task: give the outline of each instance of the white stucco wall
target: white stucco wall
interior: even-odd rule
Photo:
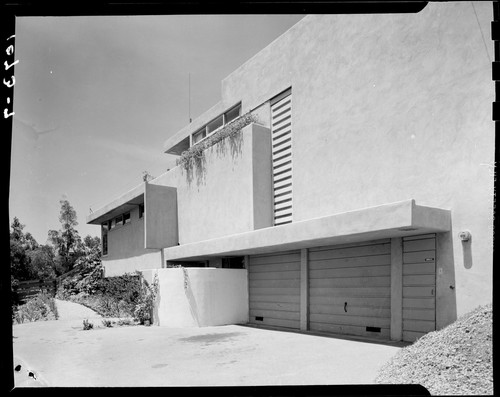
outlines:
[[[452,247],[459,315],[492,300],[494,148],[494,125],[491,119],[494,85],[491,79],[491,62],[493,43],[487,35],[486,50],[480,31],[489,32],[492,15],[492,2],[474,2],[475,11],[470,2],[429,3],[419,14],[309,15],[222,81],[222,102],[242,101],[244,111],[259,105],[288,87],[292,87],[293,163],[293,221],[299,221],[414,198],[418,204],[452,210]],[[466,228],[474,235],[471,247],[472,267],[464,261],[464,251],[457,234]]]
[[[105,277],[119,276],[128,273],[133,273],[138,270],[153,269],[161,267],[161,254],[159,250],[147,250],[149,251],[139,255],[126,257],[119,259],[103,259],[103,263],[105,271],[104,272]]]
[[[248,302],[247,269],[188,268],[169,268],[143,272],[145,279],[150,283],[157,273],[159,284],[159,291],[155,313],[155,323],[161,326],[170,327],[200,327],[244,323],[248,322]]]
[[[200,173],[195,167],[189,175],[180,165],[151,181],[150,185],[154,184],[175,187],[177,192],[178,224],[178,236],[180,245],[249,231],[271,226],[273,221],[272,210],[271,150],[269,129],[254,123],[243,128],[233,140],[227,139],[205,151],[204,165]]]
[[[102,261],[105,271],[105,276],[108,277],[121,275],[125,273],[132,273],[137,270],[150,269],[161,267],[161,252],[157,249],[144,249],[144,218],[139,218],[139,210],[136,208],[131,210],[131,219],[130,223],[120,226],[108,232],[108,254],[102,257]]]
[[[242,102],[242,112],[258,107],[288,87],[292,87],[293,163],[293,218],[295,222],[411,199],[422,205],[452,210],[452,231],[439,238],[439,244],[447,254],[437,260],[446,263],[444,273],[438,275],[438,285],[455,287],[458,316],[492,300],[493,204],[495,138],[490,105],[494,98],[494,85],[491,79],[492,40],[482,42],[481,30],[489,33],[492,17],[492,3],[474,2],[480,26],[470,2],[429,3],[419,14],[310,15],[304,19],[222,81],[222,102],[195,123],[202,123],[226,105]],[[273,208],[267,192],[258,190],[268,178],[260,179],[271,159],[260,154],[245,136],[239,157],[222,156],[213,150],[207,157],[207,171],[200,183],[187,183],[185,174],[177,167],[151,182],[177,188],[179,233],[181,247],[189,243],[247,232],[267,225],[253,216]],[[457,235],[464,229],[471,230],[472,244],[464,248]],[[258,114],[268,114],[263,107]],[[243,135],[251,133],[248,126]]]

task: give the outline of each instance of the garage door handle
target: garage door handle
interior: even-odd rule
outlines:
[[[345,302],[344,307],[344,311],[347,312],[347,302]]]

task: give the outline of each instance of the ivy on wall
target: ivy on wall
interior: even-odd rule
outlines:
[[[233,141],[241,130],[246,126],[250,124],[258,121],[258,117],[250,112],[248,112],[227,124],[211,135],[182,153],[176,164],[181,166],[187,172],[188,182],[191,182],[193,175],[193,171],[195,171],[198,178],[198,181],[203,178],[205,170],[205,153],[207,149],[223,141],[228,137],[234,147],[235,145]],[[218,154],[222,154],[226,151],[222,150],[218,150]],[[232,149],[232,153],[236,152]]]

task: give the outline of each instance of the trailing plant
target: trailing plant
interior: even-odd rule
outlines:
[[[186,172],[189,180],[192,177],[193,167],[202,175],[205,161],[205,150],[227,138],[232,138],[241,131],[241,129],[250,124],[258,121],[258,117],[254,113],[248,112],[225,125],[213,134],[194,145],[182,153],[176,164],[181,165]]]
[[[147,321],[152,322],[153,317],[153,313],[156,297],[158,292],[159,284],[157,275],[156,273],[150,286],[139,271],[137,273],[141,278],[141,294],[139,300],[135,307],[134,314],[134,318],[142,325]]]

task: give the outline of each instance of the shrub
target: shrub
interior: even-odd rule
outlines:
[[[139,276],[134,274],[125,274],[125,275],[100,279],[96,286],[96,293],[112,296],[118,301],[123,300],[126,304],[136,303],[141,293],[141,281]]]
[[[102,322],[102,324],[106,327],[112,327],[112,321],[110,320],[103,319]]]
[[[83,322],[83,330],[89,330],[93,329],[93,323],[91,323],[86,319],[84,319]]]
[[[157,274],[155,274],[152,284],[150,286],[147,282],[143,277],[139,271],[138,273],[141,278],[141,293],[139,301],[135,307],[134,314],[134,318],[139,321],[140,324],[144,324],[146,320],[152,322],[154,306],[158,290],[158,281]]]
[[[55,319],[59,319],[59,316],[55,300],[51,295],[46,292],[44,292],[38,294],[38,298],[48,307],[50,311],[53,315]]]
[[[47,320],[54,320],[58,318],[57,308],[54,299],[50,295],[44,292],[45,293],[41,293],[30,299],[24,304],[19,306],[14,314],[13,322],[20,324],[19,323]]]
[[[134,322],[132,320],[128,319],[120,319],[119,321],[118,319],[117,325],[121,326],[125,326],[134,325]]]
[[[135,307],[139,300],[141,292],[141,285],[140,276],[133,274],[126,274],[121,276],[97,279],[93,279],[91,287],[85,283],[87,278],[72,277],[64,280],[59,289],[57,295],[58,298],[75,302],[83,305],[106,317],[112,317],[133,316]]]

